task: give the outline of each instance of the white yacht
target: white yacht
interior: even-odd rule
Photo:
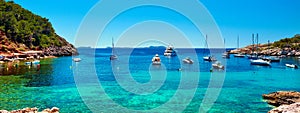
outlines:
[[[294,64],[286,64],[285,63],[286,67],[298,69],[298,66]]]
[[[215,62],[217,63],[212,64],[212,67],[216,69],[224,69],[225,67],[219,62]]]
[[[158,54],[156,54],[152,59],[152,64],[155,65],[161,65],[161,60]]]
[[[164,56],[176,56],[176,53],[173,46],[169,45],[166,49],[164,53]]]
[[[270,61],[266,61],[261,59],[256,59],[258,60],[250,60],[251,64],[254,65],[268,66],[272,65],[271,64]]]

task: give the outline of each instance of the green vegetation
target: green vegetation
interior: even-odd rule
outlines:
[[[54,29],[53,29],[52,25],[47,18],[43,18],[43,17],[36,15],[29,11],[23,8],[19,5],[14,3],[13,1],[9,1],[7,2],[4,0],[0,0],[0,32],[4,32],[7,38],[3,38],[3,36],[0,36],[1,41],[2,40],[9,39],[4,42],[0,42],[0,44],[1,44],[3,49],[7,49],[7,47],[5,47],[10,45],[10,43],[14,43],[17,45],[25,45],[26,48],[31,49],[43,49],[52,46],[56,46],[60,47],[65,45],[68,44],[65,39],[62,38],[56,34]],[[24,46],[23,46],[21,50],[24,50]]]
[[[290,38],[285,38],[275,42],[273,44],[274,47],[278,47],[283,48],[287,47],[298,50],[299,48],[300,50],[300,34],[295,35],[294,37]]]

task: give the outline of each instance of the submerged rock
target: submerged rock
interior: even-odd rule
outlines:
[[[277,107],[281,105],[287,105],[292,104],[298,102],[300,102],[300,92],[292,91],[277,91],[279,92],[275,92],[268,94],[263,94],[263,99],[267,100],[268,105],[269,104]]]

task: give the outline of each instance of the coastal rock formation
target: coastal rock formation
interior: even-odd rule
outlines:
[[[268,113],[300,113],[300,103],[293,103],[295,104],[287,105],[282,105],[269,111]]]
[[[54,46],[49,47],[44,49],[43,50],[44,55],[49,56],[67,56],[78,55],[77,49],[73,46],[74,45],[69,44],[68,45],[60,47]]]
[[[268,94],[263,94],[263,99],[267,100],[268,105],[269,104],[277,107],[281,105],[287,105],[292,104],[298,102],[300,102],[300,92],[290,91],[277,91],[279,92],[275,92]]]
[[[279,91],[277,92],[273,92],[269,94],[263,94],[263,99],[267,100],[267,103],[271,105],[278,107],[273,109],[268,113],[300,113],[300,92],[292,91]]]
[[[38,108],[34,107],[35,108],[24,108],[22,109],[9,111],[5,110],[0,110],[0,113],[59,113],[59,108],[55,107],[54,107],[50,109],[48,108],[42,111],[43,112],[38,112]]]

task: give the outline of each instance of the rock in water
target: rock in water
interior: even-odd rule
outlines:
[[[268,113],[300,113],[300,103],[293,103],[295,104],[287,105],[282,105],[269,111]]]
[[[268,94],[263,94],[263,99],[267,100],[268,104],[272,105],[277,107],[281,105],[288,105],[298,102],[300,102],[300,92],[292,91],[277,91],[279,92],[275,92]]]

